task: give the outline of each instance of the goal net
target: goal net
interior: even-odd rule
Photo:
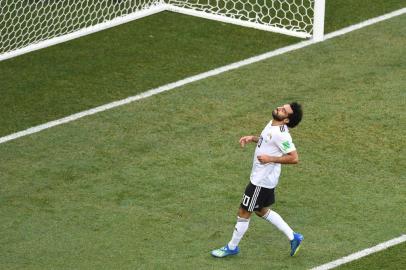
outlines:
[[[164,10],[158,7],[162,4],[162,0],[0,0],[0,55],[23,48],[33,44],[37,44],[43,41],[48,41],[47,43],[57,43],[77,37],[90,33],[94,32],[137,18],[135,15],[139,17],[149,15]],[[59,39],[54,42],[48,42],[52,39],[70,34],[76,32],[80,32],[70,38]],[[48,45],[44,43],[44,48]]]
[[[177,12],[230,23],[306,38],[316,35],[316,23],[322,27],[323,21],[319,22],[316,17],[324,17],[324,0],[0,0],[0,61],[9,58],[85,35],[166,10]],[[322,3],[322,12],[318,12],[317,5],[318,1]]]
[[[192,15],[238,24],[286,34],[304,38],[311,36],[313,24],[314,8],[314,0],[168,0],[168,3],[174,5],[168,9]]]

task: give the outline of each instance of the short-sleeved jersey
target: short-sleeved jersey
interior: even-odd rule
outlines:
[[[274,188],[277,186],[281,170],[281,163],[271,163],[261,164],[256,156],[263,155],[275,156],[279,157],[296,150],[295,146],[292,141],[287,125],[276,126],[272,126],[272,121],[270,121],[266,127],[265,127],[260,136],[257,144],[253,159],[253,165],[250,180],[252,184],[267,188]]]

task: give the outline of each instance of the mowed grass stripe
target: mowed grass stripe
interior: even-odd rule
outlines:
[[[302,269],[313,267],[402,234],[406,225],[402,215],[406,189],[404,178],[404,143],[401,122],[405,115],[403,108],[404,92],[403,34],[406,19],[402,16],[329,41],[182,87],[177,91],[166,93],[5,144],[0,145],[0,255],[0,268],[11,269],[216,269],[233,269],[255,265],[257,269],[273,268]],[[239,149],[238,138],[244,134],[257,134],[269,119],[272,107],[293,99],[301,101],[305,107],[305,117],[302,124],[292,132],[301,157],[301,164],[284,168],[279,188],[275,208],[294,228],[305,235],[306,241],[297,258],[289,258],[289,244],[281,233],[262,220],[253,218],[249,231],[241,244],[241,255],[231,259],[213,261],[208,252],[229,240],[235,220],[235,212],[251,170],[252,148]]]
[[[257,56],[238,62],[202,73],[176,82],[161,86],[157,88],[149,90],[138,95],[130,97],[103,105],[62,118],[21,131],[2,137],[0,137],[0,144],[42,131],[43,130],[67,123],[77,120],[83,117],[95,114],[121,106],[168,91],[172,90],[187,84],[213,76],[260,61],[295,50],[311,45],[313,41],[305,41],[285,47]]]
[[[40,125],[18,132],[2,137],[0,137],[0,144],[25,136],[39,132],[43,130],[79,119],[83,117],[128,104],[132,102],[174,89],[181,86],[235,69],[260,61],[289,52],[306,47],[314,43],[310,40],[288,46],[260,55],[256,56],[225,66],[203,73],[169,84],[147,91],[136,96],[129,97],[125,99],[106,104],[86,111],[81,112],[56,120]],[[368,26],[403,14],[406,12],[406,8],[371,19],[366,21],[337,31],[326,35],[325,40],[330,39]]]
[[[229,25],[193,17],[166,12],[66,43],[5,61],[0,62],[0,91],[2,95],[0,102],[0,137],[34,126],[137,94],[208,70],[279,48],[294,43],[298,43],[298,39],[251,29]],[[404,4],[402,0],[383,1],[379,0],[343,0],[326,2],[326,33],[402,8]]]
[[[237,61],[264,52],[298,42],[297,38],[236,26],[169,12],[164,12],[159,14],[141,19],[133,22],[15,58],[0,62],[0,91],[2,95],[0,102],[0,132],[2,136],[69,115],[144,92],[151,89]]]

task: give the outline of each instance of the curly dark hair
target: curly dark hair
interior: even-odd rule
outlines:
[[[302,107],[299,103],[295,102],[291,102],[290,105],[293,111],[293,114],[290,114],[288,117],[289,121],[286,125],[291,128],[293,128],[299,124],[302,119],[303,114]]]

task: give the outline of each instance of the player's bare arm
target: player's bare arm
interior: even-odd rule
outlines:
[[[280,157],[271,156],[265,155],[261,155],[257,156],[257,158],[262,164],[271,163],[290,164],[297,164],[299,161],[298,155],[297,151],[293,151],[289,153]]]
[[[242,147],[243,147],[248,143],[253,142],[257,143],[259,138],[257,136],[253,136],[251,135],[249,136],[244,136],[240,138],[239,142],[241,146]]]

